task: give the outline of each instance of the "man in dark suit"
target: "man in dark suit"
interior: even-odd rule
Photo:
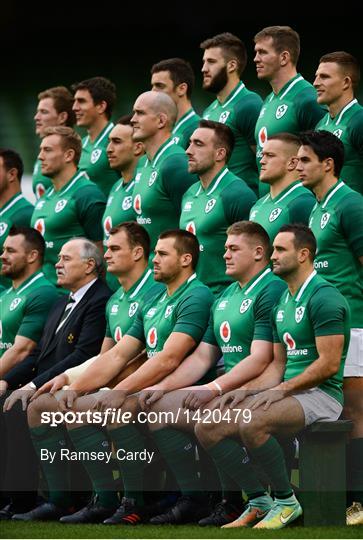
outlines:
[[[29,356],[7,373],[4,379],[8,385],[8,390],[14,390],[5,400],[0,427],[3,443],[6,447],[6,457],[1,465],[4,469],[2,490],[13,493],[12,502],[0,511],[0,519],[9,519],[14,512],[34,506],[38,478],[37,463],[29,436],[25,411],[30,398],[41,385],[66,369],[78,365],[99,352],[105,332],[106,321],[105,316],[105,307],[111,292],[99,278],[102,267],[102,256],[96,245],[84,238],[78,238],[69,241],[62,247],[56,264],[57,284],[71,292],[70,296],[64,296],[56,302],[51,310],[39,344]]]

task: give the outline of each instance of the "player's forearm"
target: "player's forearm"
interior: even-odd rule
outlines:
[[[241,385],[244,388],[248,390],[250,394],[260,392],[274,387],[281,383],[283,376],[284,371],[283,367],[272,362],[258,377],[252,379],[248,382]]]
[[[326,380],[336,374],[338,370],[336,367],[336,362],[330,360],[332,359],[321,356],[311,364],[299,375],[287,381],[282,382],[278,387],[281,388],[286,392],[286,395],[291,395],[295,393],[307,390],[318,386]]]
[[[179,365],[177,369],[164,378],[158,385],[158,387],[167,392],[193,385],[199,381],[215,363],[213,359],[193,353]]]
[[[64,374],[68,379],[67,384],[71,384],[76,381],[79,377],[81,377],[93,362],[95,362],[99,355],[90,358],[81,364],[78,365],[68,369],[64,372]]]
[[[269,363],[271,358],[264,359],[251,354],[236,365],[227,373],[217,378],[216,381],[221,387],[224,394],[225,393],[243,386],[245,387],[247,383],[254,381],[254,383],[259,381],[261,375]]]
[[[21,347],[17,347],[15,343],[11,348],[6,351],[0,360],[0,378],[2,378],[14,367],[25,359],[29,354],[34,347],[30,347],[25,349]]]
[[[89,392],[107,385],[109,381],[113,379],[126,364],[127,360],[120,355],[116,353],[115,348],[102,355],[99,355],[95,361],[91,363],[87,369],[70,385],[70,388],[78,391],[81,393]]]

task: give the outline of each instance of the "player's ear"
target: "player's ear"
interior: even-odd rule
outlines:
[[[289,62],[291,57],[289,51],[284,51],[280,53],[280,65],[282,66],[286,66]]]
[[[164,113],[162,112],[158,114],[158,120],[159,128],[161,129],[166,126],[168,121],[168,116]]]
[[[226,161],[226,149],[222,147],[216,149],[216,162]]]
[[[96,108],[98,112],[100,115],[104,114],[107,108],[107,102],[104,100],[103,100],[96,104]]]
[[[287,165],[287,170],[290,172],[294,170],[295,170],[296,166],[297,166],[298,162],[299,161],[297,156],[294,156],[290,158]]]
[[[227,72],[230,73],[231,73],[237,70],[238,66],[238,63],[236,59],[232,59],[228,61],[226,66],[227,68]]]
[[[144,252],[142,246],[135,246],[133,250],[134,258],[135,263],[137,261],[138,261],[144,257]]]
[[[351,77],[347,76],[345,76],[343,82],[343,87],[342,87],[344,91],[348,90],[348,89],[353,87]]]
[[[176,94],[177,92],[178,97],[182,97],[185,96],[188,90],[188,86],[187,83],[184,82],[177,85],[176,90]]]
[[[192,261],[192,255],[188,253],[186,253],[181,256],[181,263],[183,268],[190,266]]]
[[[257,246],[255,249],[255,257],[254,255],[255,261],[261,261],[263,259],[264,255],[264,250],[262,246]]]
[[[67,121],[68,117],[68,113],[65,111],[63,111],[58,114],[59,122],[60,125],[65,125]]]

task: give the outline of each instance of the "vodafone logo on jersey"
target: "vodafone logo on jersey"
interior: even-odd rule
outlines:
[[[103,223],[104,231],[106,235],[109,235],[110,231],[112,228],[112,220],[110,216],[107,216],[104,221]]]
[[[44,220],[45,219],[41,218],[37,220],[36,221],[34,225],[34,229],[36,229],[43,237],[45,233],[45,225]]]
[[[148,332],[147,337],[147,343],[149,347],[154,349],[157,345],[157,332],[156,327],[152,327]]]
[[[293,338],[290,333],[286,332],[283,335],[283,340],[286,346],[287,346],[287,350],[292,350],[296,349],[296,344]]]
[[[228,343],[230,339],[231,335],[231,331],[230,326],[228,321],[225,321],[221,323],[219,331],[220,331],[220,336],[222,340],[226,343]]]
[[[42,183],[38,183],[36,186],[36,196],[38,199],[44,195],[46,190],[43,184]]]
[[[196,227],[194,221],[190,221],[192,222],[187,223],[186,228],[187,231],[195,235],[196,235]]]
[[[267,133],[267,129],[266,126],[263,126],[260,130],[258,134],[258,138],[260,146],[263,147],[266,142],[268,137]]]
[[[134,199],[133,205],[134,207],[135,212],[140,215],[142,212],[141,199],[141,195],[139,194],[137,194]]]
[[[119,342],[121,340],[122,336],[122,332],[120,326],[117,326],[114,333],[114,340],[115,342]]]

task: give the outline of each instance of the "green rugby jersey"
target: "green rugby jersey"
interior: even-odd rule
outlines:
[[[37,200],[44,195],[48,188],[52,187],[52,183],[50,178],[42,175],[41,170],[41,162],[38,158],[34,165],[33,171],[32,182],[32,189],[35,196]]]
[[[252,341],[259,340],[273,342],[271,322],[271,312],[274,305],[279,299],[286,288],[286,284],[272,273],[271,269],[267,267],[253,277],[243,288],[238,282],[231,284],[215,302],[212,308],[208,328],[202,341],[219,347],[223,355],[225,368],[227,372],[250,354]]]
[[[198,178],[188,173],[188,159],[183,149],[171,137],[160,146],[152,161],[146,160],[143,168],[138,168],[136,176],[133,197],[133,205],[136,215],[137,222],[145,227],[151,237],[151,249],[154,248],[159,234],[168,229],[178,228],[181,210],[181,201],[184,193]]]
[[[184,114],[176,123],[172,131],[172,135],[175,142],[181,146],[182,148],[187,149],[190,143],[190,138],[193,133],[199,126],[200,116],[196,114],[193,108],[192,108]]]
[[[327,113],[316,126],[316,130],[325,130],[331,132],[339,138],[344,143],[344,163],[341,173],[341,177],[348,186],[357,191],[363,194],[363,120],[363,107],[357,103],[357,99],[354,99],[349,103],[333,118]]]
[[[326,111],[317,102],[316,91],[312,85],[308,82],[299,74],[298,74],[285,84],[277,94],[271,92],[265,100],[262,107],[255,127],[256,155],[258,169],[260,169],[260,161],[262,157],[262,149],[269,136],[282,132],[286,132],[297,134],[302,131],[313,129],[323,116]],[[260,195],[267,193],[269,187],[259,182]]]
[[[363,328],[363,268],[357,257],[363,256],[363,196],[348,187],[343,181],[338,181],[328,192],[321,201],[316,203],[311,213],[309,224],[317,240],[317,253],[314,263],[315,269],[328,281],[335,285],[346,298],[351,310],[351,320],[352,328]]]
[[[254,132],[256,123],[262,104],[262,100],[259,95],[247,89],[242,81],[233,89],[222,104],[217,98],[204,112],[203,118],[219,122],[227,125],[233,132],[235,139],[235,144],[234,149],[228,164],[231,171],[244,180],[257,194],[258,182],[258,174],[255,159],[255,155],[251,147],[255,146]]]
[[[74,237],[83,236],[95,241],[101,241],[103,237],[102,225],[101,221],[105,206],[105,197],[96,185],[88,179],[84,172],[78,171],[59,191],[55,191],[53,187],[37,202],[31,220],[31,225],[42,234],[46,243],[46,249],[43,270],[45,275],[52,283],[56,284],[56,274],[54,265],[57,261],[61,247],[69,240]]]
[[[180,228],[188,230],[197,236],[200,244],[200,255],[197,270],[198,279],[210,287],[217,296],[232,280],[225,273],[226,268],[223,257],[225,249],[226,233],[228,226],[237,221],[248,219],[250,209],[256,199],[254,192],[249,188],[245,182],[230,172],[225,166],[212,181],[208,188],[204,189],[200,181],[192,185],[184,195],[182,202],[182,210],[180,218]]]
[[[165,343],[171,333],[176,332],[187,334],[193,338],[198,345],[207,327],[210,314],[210,309],[213,302],[213,296],[210,290],[196,278],[196,274],[192,274],[170,297],[165,291],[158,294],[151,300],[145,303],[143,307],[138,313],[137,317],[127,334],[136,338],[146,344],[147,355],[150,359],[163,349]]]
[[[125,221],[133,221],[137,219],[132,204],[132,197],[135,180],[133,179],[129,182],[125,183],[122,178],[115,183],[110,192],[107,201],[106,207],[102,218],[103,232],[103,241],[105,251],[107,248],[106,244],[109,237],[109,231],[115,226]],[[107,272],[106,277],[107,283],[110,288],[115,291],[119,288],[119,282],[112,274]]]
[[[118,178],[118,173],[112,169],[110,167],[106,151],[108,144],[108,135],[115,125],[110,121],[92,143],[88,134],[82,141],[82,152],[79,164],[79,169],[86,172],[90,180],[96,184],[107,197],[112,187]]]
[[[300,223],[308,224],[310,214],[315,202],[315,198],[311,191],[304,187],[301,182],[297,181],[291,184],[282,191],[274,198],[269,194],[259,199],[252,208],[250,214],[249,219],[260,224],[265,229],[269,236],[271,244],[283,224]]]
[[[117,343],[131,326],[134,320],[136,314],[146,301],[154,296],[161,290],[165,291],[165,286],[154,281],[152,270],[148,268],[139,279],[133,285],[127,292],[121,286],[109,300],[106,307],[106,319],[107,323],[105,336],[111,338]]]
[[[34,208],[32,204],[19,192],[4,204],[0,209],[0,254],[3,250],[3,246],[6,239],[12,226],[22,226],[29,227],[30,225],[31,218]],[[11,281],[3,276],[0,275],[0,285],[6,288],[11,287]],[[0,266],[1,268],[1,261]]]
[[[42,334],[43,328],[47,319],[48,312],[58,297],[57,289],[44,277],[43,272],[37,271],[26,279],[17,289],[11,287],[0,295],[0,357],[13,345],[17,335],[25,337],[38,342]]]
[[[350,318],[349,307],[345,299],[339,291],[320,276],[314,270],[293,296],[288,291],[282,295],[279,302],[273,310],[273,324],[274,342],[284,344],[286,349],[287,359],[284,376],[284,380],[292,379],[301,373],[318,358],[318,352],[316,346],[316,337],[343,334],[345,339],[341,363],[338,373],[327,379],[319,385],[319,388],[343,404],[343,375],[344,363],[349,343],[350,331]]]

